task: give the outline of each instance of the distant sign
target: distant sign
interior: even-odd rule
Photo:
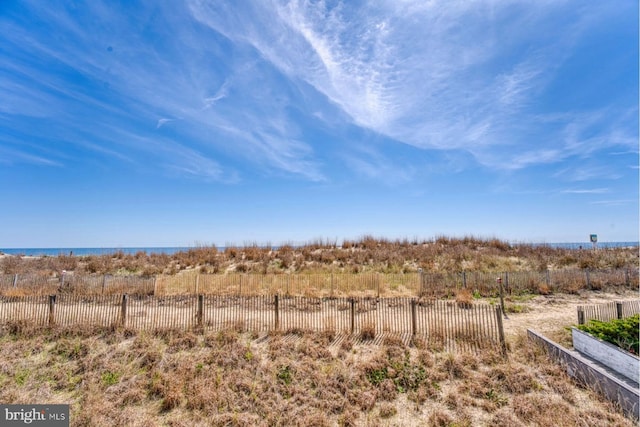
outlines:
[[[594,243],[598,243],[596,242],[598,241],[597,234],[591,234],[590,237],[590,242]]]

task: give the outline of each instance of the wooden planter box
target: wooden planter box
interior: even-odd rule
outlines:
[[[640,358],[614,345],[599,339],[587,333],[576,328],[572,328],[573,345],[575,350],[599,362],[627,378],[636,383],[640,382]]]

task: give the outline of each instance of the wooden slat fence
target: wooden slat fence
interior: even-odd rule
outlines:
[[[49,295],[57,292],[60,285],[60,279],[41,274],[4,274],[0,276],[0,291],[4,294],[10,296],[35,295]]]
[[[608,321],[616,319],[621,319],[630,317],[636,314],[640,314],[640,300],[632,300],[634,301],[612,302],[603,304],[583,306],[581,305],[577,307],[578,324],[585,324],[591,320]]]
[[[49,296],[0,297],[0,325],[5,326],[15,322],[23,322],[35,326],[58,326],[74,328],[95,327],[123,327],[128,329],[149,331],[164,330],[189,330],[212,331],[235,330],[251,332],[265,332],[280,331],[285,333],[310,332],[328,332],[354,335],[366,340],[381,336],[394,335],[423,339],[435,348],[453,350],[474,350],[490,347],[506,352],[500,307],[478,304],[460,307],[455,301],[426,300],[405,297],[387,298],[363,297],[359,298],[329,297],[324,298],[276,295],[266,296],[179,295],[167,296],[127,295],[87,295],[58,294]]]
[[[49,301],[50,297],[45,295],[28,295],[30,296],[12,297],[0,296],[0,324],[5,325],[24,322],[30,325],[39,326],[48,325],[50,308]]]
[[[427,340],[431,346],[446,348],[460,348],[468,350],[476,350],[489,345],[506,352],[503,326],[502,321],[502,313],[499,306],[485,305],[466,306],[457,304],[453,301],[433,300],[425,300],[417,303],[417,329]]]
[[[356,274],[342,273],[306,273],[284,274],[252,274],[238,273],[216,274],[198,274],[194,272],[188,272],[173,276],[157,276],[156,289],[157,294],[168,295],[186,293],[197,293],[223,295],[260,295],[277,294],[303,296],[328,297],[353,296],[374,296],[400,294],[417,294],[420,288],[419,275],[415,273],[393,274],[375,273],[360,273]]]
[[[126,312],[124,326],[131,329],[142,330],[191,329],[196,326],[196,318],[198,307],[198,295],[163,296],[165,297],[148,296],[131,296],[127,295],[122,297],[122,306],[126,307]]]
[[[548,293],[556,292],[575,293],[584,289],[599,289],[610,286],[623,286],[629,288],[637,288],[640,275],[637,269],[591,270],[565,269],[546,271],[525,271],[496,273],[473,271],[454,273],[423,272],[419,273],[381,273],[375,272],[353,273],[270,273],[266,274],[248,273],[201,274],[194,270],[184,271],[175,275],[161,275],[154,277],[144,277],[132,275],[97,275],[65,274],[58,277],[43,275],[0,275],[0,294],[9,296],[32,295],[46,295],[59,292],[89,295],[127,294],[148,295],[184,295],[195,294],[218,295],[268,295],[279,294],[293,296],[322,297],[394,297],[417,296],[432,298],[450,298],[460,289],[465,288],[484,297],[496,297],[500,291],[496,278],[501,278],[505,294]]]
[[[202,318],[200,324],[205,331],[216,331],[231,330],[257,332],[266,332],[276,330],[276,318],[275,303],[276,297],[272,296],[232,296],[206,295],[202,297],[203,301]]]
[[[77,275],[65,275],[64,286],[60,287],[62,292],[92,295],[126,294],[147,295],[152,295],[154,292],[155,277],[148,277],[129,275]]]
[[[154,293],[155,277],[146,277],[130,275],[99,275],[65,274],[58,277],[40,274],[0,274],[0,293],[9,296],[34,295],[50,295],[56,293],[91,295],[122,294],[141,294],[150,295]]]
[[[114,327],[120,325],[121,303],[121,296],[117,295],[98,295],[88,296],[65,294],[54,295],[55,299],[55,305],[52,322],[53,325],[69,327]]]

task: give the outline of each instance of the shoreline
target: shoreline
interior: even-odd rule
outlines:
[[[248,246],[196,246],[188,247],[177,246],[173,247],[80,247],[58,248],[4,248],[0,249],[0,257],[5,256],[19,256],[25,258],[29,257],[32,258],[66,256],[73,256],[78,257],[91,256],[114,255],[119,253],[123,253],[127,255],[134,255],[142,251],[145,255],[159,254],[174,255],[176,253],[215,247],[216,250],[222,252],[229,248],[236,248],[241,249]],[[543,247],[549,247],[555,249],[582,250],[593,250],[592,243],[570,242],[564,243],[515,243],[510,245],[514,247],[522,246]],[[640,248],[640,242],[626,241],[621,242],[599,242],[596,249],[623,249]],[[267,246],[261,247],[257,248],[278,250],[278,246]],[[300,248],[304,248],[303,244]]]

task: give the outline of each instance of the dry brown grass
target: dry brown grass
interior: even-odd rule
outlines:
[[[572,250],[530,245],[513,245],[493,239],[439,237],[432,240],[419,241],[378,239],[366,236],[356,241],[346,241],[341,247],[330,241],[316,241],[300,247],[285,245],[279,248],[263,247],[251,243],[243,247],[227,247],[223,252],[214,247],[195,248],[172,255],[118,252],[106,255],[38,257],[0,256],[0,274],[17,275],[33,288],[30,293],[40,292],[46,287],[49,294],[61,284],[62,271],[67,270],[66,291],[81,291],[86,288],[93,292],[102,290],[99,284],[86,285],[84,278],[91,284],[100,278],[94,275],[111,275],[110,283],[123,276],[158,277],[158,293],[195,293],[197,275],[218,276],[224,280],[208,278],[197,291],[201,293],[251,291],[241,285],[240,276],[249,277],[251,287],[263,278],[272,288],[294,273],[300,276],[317,275],[314,285],[304,285],[304,278],[292,292],[320,296],[406,296],[428,291],[440,297],[454,295],[453,284],[459,282],[461,271],[467,271],[469,283],[474,273],[486,276],[470,288],[484,296],[495,296],[497,290],[493,279],[487,282],[487,275],[514,273],[506,291],[548,294],[554,292],[578,294],[586,288],[606,290],[623,287],[637,289],[640,281],[636,270],[640,264],[640,254],[636,248],[621,248],[593,250]],[[585,271],[579,268],[595,271],[599,269],[628,269],[624,278],[617,273],[612,276],[592,275],[590,286],[586,286]],[[13,278],[5,276],[0,284],[0,292],[7,291]],[[137,292],[124,284],[106,291]],[[424,271],[425,288],[420,288],[418,269]],[[227,285],[226,289],[211,289],[213,283]],[[544,277],[544,271],[552,271],[552,283]],[[273,293],[273,289],[261,289],[254,292]],[[154,292],[145,285],[145,292]],[[368,275],[352,273],[382,273]]]
[[[457,304],[460,308],[468,309],[472,307],[473,303],[473,296],[470,290],[466,288],[462,288],[457,291],[455,299]]]
[[[539,284],[538,287],[538,293],[541,295],[550,295],[552,292],[551,287],[546,284]]]
[[[165,425],[320,425],[425,425],[558,425],[633,426],[615,408],[590,391],[574,385],[562,370],[548,359],[545,354],[522,339],[516,342],[508,361],[490,352],[477,356],[434,352],[422,347],[407,347],[398,339],[387,339],[379,346],[348,343],[339,348],[328,347],[332,337],[304,334],[297,336],[273,335],[267,341],[233,331],[202,336],[175,331],[129,334],[113,331],[59,331],[39,332],[15,330],[0,336],[0,402],[71,403],[71,426],[133,425],[142,426]]]
[[[227,247],[223,252],[214,247],[194,248],[171,255],[138,253],[132,254],[119,253],[79,257],[66,255],[51,257],[30,257],[6,256],[0,259],[0,272],[8,274],[21,274],[37,272],[52,275],[58,274],[63,270],[85,273],[113,274],[122,273],[149,275],[162,274],[172,274],[189,269],[197,269],[204,273],[216,273],[241,270],[249,273],[327,271],[353,272],[372,271],[388,273],[415,272],[419,267],[428,272],[457,272],[465,270],[492,272],[578,268],[600,269],[615,268],[637,268],[639,264],[639,254],[637,248],[618,248],[593,250],[573,250],[521,244],[514,245],[495,239],[483,239],[470,236],[459,238],[440,237],[430,240],[390,240],[366,236],[356,241],[345,241],[341,247],[330,241],[315,241],[299,247],[286,244],[278,248],[261,247],[256,244],[249,244],[242,247]]]

